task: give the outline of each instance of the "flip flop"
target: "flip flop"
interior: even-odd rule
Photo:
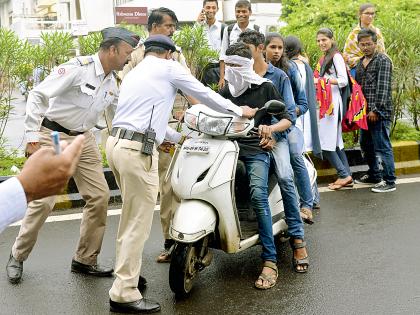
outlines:
[[[334,183],[328,185],[328,188],[331,190],[339,190],[343,188],[353,188],[354,184],[354,182],[351,178],[351,180],[347,182],[342,184]]]

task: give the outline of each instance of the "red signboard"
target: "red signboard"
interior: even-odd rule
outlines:
[[[115,15],[116,21],[114,23],[119,24],[123,22],[129,24],[136,24],[147,25],[147,19],[148,21],[147,12],[147,7],[115,7]]]

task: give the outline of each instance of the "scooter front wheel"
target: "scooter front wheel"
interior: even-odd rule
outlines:
[[[198,254],[196,246],[193,244],[189,244],[177,243],[172,253],[171,257],[171,261],[169,271],[169,282],[171,290],[178,296],[183,297],[187,296],[190,292],[193,286],[193,280],[197,275],[199,270],[197,268]]]

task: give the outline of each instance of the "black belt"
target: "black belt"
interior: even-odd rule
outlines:
[[[44,117],[43,121],[42,122],[42,126],[43,126],[53,131],[63,132],[64,133],[70,136],[76,136],[82,134],[84,134],[84,132],[74,131],[68,129],[53,121],[51,121],[48,119]]]
[[[118,130],[120,130],[119,137],[121,139],[125,139],[139,142],[143,142],[144,134],[131,130],[123,129],[125,128],[114,127],[111,132],[111,136],[116,136],[118,132]]]

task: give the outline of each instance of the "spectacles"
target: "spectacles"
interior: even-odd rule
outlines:
[[[375,12],[368,12],[364,13],[361,14],[365,15],[368,15],[373,17],[374,15],[375,17]]]

